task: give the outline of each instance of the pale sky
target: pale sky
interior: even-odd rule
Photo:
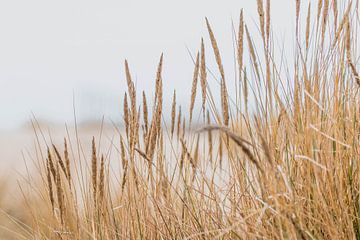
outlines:
[[[222,1],[204,0],[183,0],[179,1],[161,0],[98,1],[68,0],[57,1],[41,0],[13,0],[0,2],[0,129],[15,128],[31,118],[31,111],[38,118],[62,123],[73,121],[73,92],[79,119],[99,118],[104,114],[106,118],[116,120],[121,116],[122,98],[126,88],[123,70],[123,64],[125,57],[129,60],[131,71],[139,92],[144,89],[152,93],[156,68],[160,54],[164,52],[164,87],[167,99],[171,99],[172,92],[175,87],[180,102],[188,103],[193,64],[187,50],[187,46],[193,55],[200,45],[202,35],[209,47],[209,41],[204,18],[209,18],[218,41],[227,74],[233,74],[232,20],[237,28],[240,9],[244,8],[245,16],[252,32],[256,33],[257,12],[255,0],[226,0]],[[292,31],[294,7],[293,1],[275,0],[272,4],[272,20],[279,30],[277,33],[279,38]],[[209,61],[213,58],[211,48],[207,49]]]

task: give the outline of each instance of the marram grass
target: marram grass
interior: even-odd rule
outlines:
[[[252,31],[244,20],[245,11],[241,11],[236,36],[237,73],[235,79],[225,74],[216,35],[207,19],[208,39],[202,39],[196,58],[192,88],[190,105],[182,108],[177,105],[175,90],[171,100],[171,114],[164,116],[163,106],[162,67],[166,58],[161,55],[156,75],[154,97],[142,91],[141,104],[137,103],[137,90],[131,76],[129,64],[125,62],[128,90],[123,101],[124,132],[119,133],[120,168],[112,175],[107,153],[98,152],[97,139],[92,139],[92,157],[88,160],[69,154],[70,141],[66,138],[63,147],[49,144],[47,156],[39,157],[39,183],[28,182],[34,192],[24,195],[26,206],[23,211],[30,212],[29,217],[20,224],[24,239],[360,239],[360,204],[359,200],[360,180],[360,120],[358,35],[359,17],[358,1],[319,0],[308,3],[296,1],[293,64],[284,67],[278,57],[282,53],[275,50],[277,45],[271,26],[270,1],[257,0],[259,29]],[[215,93],[209,82],[210,75],[205,61],[212,58],[216,61],[218,68],[215,73],[221,90]],[[235,80],[235,97],[227,91]],[[199,123],[194,127],[195,114],[199,110]],[[197,92],[201,92],[200,103],[195,100]],[[214,51],[205,52],[207,43]],[[257,33],[261,44],[254,44]],[[78,142],[71,146],[79,151]],[[201,91],[196,91],[199,84]]]

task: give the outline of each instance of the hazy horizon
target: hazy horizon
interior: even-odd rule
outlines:
[[[0,121],[0,129],[13,129],[30,120],[33,113],[37,118],[57,122],[73,122],[73,98],[78,120],[99,119],[104,115],[108,119],[118,120],[121,116],[122,97],[126,89],[123,66],[124,59],[128,58],[133,78],[139,91],[146,90],[149,95],[152,91],[156,68],[160,54],[164,52],[164,70],[163,77],[166,96],[169,100],[173,89],[177,90],[178,103],[188,103],[192,76],[193,64],[187,48],[193,56],[199,47],[201,36],[206,40],[209,59],[209,68],[214,69],[212,52],[210,48],[204,19],[208,16],[218,41],[226,71],[231,76],[234,63],[232,35],[232,20],[237,27],[241,7],[245,9],[245,17],[251,25],[257,20],[256,4],[245,1],[185,1],[173,2],[161,0],[150,1],[108,1],[99,3],[94,1],[71,1],[51,2],[40,0],[31,1],[15,0],[0,3],[0,28],[2,35],[0,42],[0,107],[2,114]],[[272,20],[280,32],[291,32],[294,19],[290,17],[295,10],[292,2],[285,3],[273,2]],[[165,111],[170,108],[165,104]],[[232,82],[228,79],[230,87]]]

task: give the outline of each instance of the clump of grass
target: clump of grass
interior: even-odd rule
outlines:
[[[148,108],[146,94],[142,93],[142,114],[136,102],[136,92],[127,61],[125,65],[128,90],[124,98],[124,132],[119,131],[119,147],[113,146],[117,151],[122,165],[116,172],[110,162],[109,152],[101,153],[94,138],[88,162],[78,146],[79,153],[70,155],[66,140],[63,155],[60,147],[54,146],[48,149],[47,159],[39,165],[40,183],[31,189],[38,189],[39,197],[28,196],[28,207],[32,215],[29,234],[32,238],[47,239],[360,239],[359,221],[360,217],[359,196],[360,185],[359,150],[359,75],[357,71],[358,57],[356,36],[359,23],[357,1],[345,3],[340,8],[336,1],[318,1],[317,14],[312,14],[311,5],[296,1],[295,17],[296,23],[294,64],[283,70],[282,61],[277,62],[280,53],[275,52],[270,13],[270,0],[265,2],[257,0],[261,43],[257,44],[244,19],[245,12],[241,11],[237,38],[237,75],[241,84],[236,84],[240,100],[235,102],[227,90],[227,82],[218,44],[208,18],[206,24],[215,60],[218,66],[220,83],[220,108],[210,88],[212,79],[208,78],[205,58],[205,44],[203,38],[196,59],[192,88],[189,112],[181,112],[181,106],[177,106],[175,91],[173,95],[170,128],[165,128],[163,116],[162,68],[164,59],[162,54],[156,74],[153,107]],[[204,131],[196,131],[190,127],[196,102],[196,91],[199,73],[202,96],[200,108],[204,116]],[[304,8],[306,13],[303,30],[301,13]],[[250,60],[243,59],[247,50]],[[43,211],[35,211],[40,203]],[[211,55],[206,54],[207,62]]]

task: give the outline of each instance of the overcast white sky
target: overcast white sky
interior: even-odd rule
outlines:
[[[187,102],[191,82],[193,65],[186,48],[187,46],[193,54],[198,49],[202,35],[209,44],[204,20],[205,16],[209,18],[220,45],[226,71],[231,75],[233,66],[231,21],[238,23],[240,9],[244,8],[247,23],[253,24],[257,21],[256,0],[183,0],[179,1],[161,0],[96,1],[70,0],[55,1],[43,0],[12,0],[0,2],[0,128],[14,128],[29,120],[32,111],[38,118],[61,122],[73,120],[73,92],[75,96],[76,109],[80,118],[100,118],[104,113],[106,117],[115,119],[121,116],[121,102],[126,87],[123,72],[123,62],[126,57],[129,61],[132,73],[138,90],[152,91],[156,67],[160,54],[164,51],[164,87],[168,96],[172,95],[172,89],[176,88],[181,102]],[[275,0],[272,4],[272,19],[277,28],[279,37],[287,31],[291,32],[293,17],[293,1]],[[255,24],[250,30],[256,32]],[[209,48],[209,58],[212,53]]]

